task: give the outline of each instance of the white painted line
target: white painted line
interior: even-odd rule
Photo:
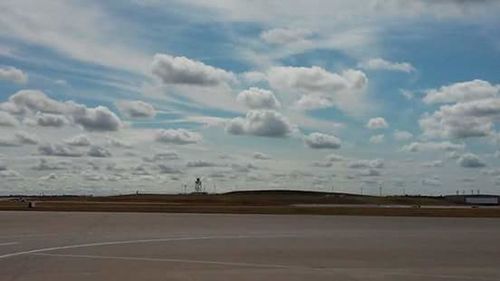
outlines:
[[[131,257],[119,256],[82,255],[76,254],[61,254],[39,253],[34,253],[30,255],[56,257],[82,258],[89,259],[104,259],[113,260],[136,261],[163,262],[198,264],[232,266],[262,268],[268,268],[294,270],[307,270],[327,272],[342,272],[346,274],[352,273],[353,268],[336,268],[328,267],[320,268],[300,266],[296,266],[277,264],[264,264],[240,262],[229,262],[209,260],[182,259],[164,258]],[[386,270],[379,270],[375,268],[371,268],[367,269],[363,268],[358,268],[354,270],[369,270],[376,273],[381,273],[386,275],[390,275],[406,277],[420,277],[435,278],[453,280],[457,279],[462,280],[489,281],[498,281],[496,279],[458,275],[414,273],[408,272],[397,272],[397,270],[390,271]]]
[[[161,242],[182,241],[203,240],[226,239],[250,239],[273,238],[297,237],[301,236],[293,235],[259,235],[255,236],[243,235],[239,235],[235,236],[212,236],[190,237],[173,237],[169,238],[149,239],[128,240],[120,241],[116,241],[102,242],[82,244],[77,244],[44,248],[30,250],[10,253],[2,255],[0,255],[0,260],[5,259],[11,257],[29,254],[40,253],[50,251],[80,248],[102,246],[118,245],[129,244],[146,243]]]
[[[19,244],[19,242],[8,242],[4,243],[0,243],[0,246],[5,246]]]
[[[110,256],[86,255],[59,254],[39,253],[35,253],[31,255],[58,257],[85,258],[94,259],[112,259],[116,260],[137,261],[142,261],[165,262],[184,263],[199,264],[222,265],[236,266],[247,267],[255,267],[276,268],[291,269],[296,267],[284,265],[268,264],[249,263],[241,262],[230,262],[207,260],[178,259],[166,258],[158,258],[136,257]]]

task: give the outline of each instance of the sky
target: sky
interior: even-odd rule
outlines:
[[[0,194],[77,194],[174,193],[192,191],[196,177],[200,177],[207,192],[258,189],[293,189],[373,194],[404,194],[435,195],[478,192],[500,194],[500,16],[500,3],[496,1],[438,0],[397,1],[366,0],[361,3],[347,0],[269,1],[130,0],[126,1],[6,0],[0,2]]]

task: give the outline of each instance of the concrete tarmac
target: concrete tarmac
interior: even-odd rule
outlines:
[[[129,281],[170,280],[273,280],[277,281],[312,280],[398,280],[411,281],[430,280],[479,281],[500,280],[500,220],[496,219],[325,216],[260,215],[128,213],[0,212],[0,281],[83,280]]]

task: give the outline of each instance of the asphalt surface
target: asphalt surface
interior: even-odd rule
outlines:
[[[496,219],[323,216],[265,215],[220,215],[123,213],[5,212],[0,212],[0,281],[73,280],[139,281],[156,280],[287,280],[403,280],[407,281],[422,280],[500,280],[500,220]]]

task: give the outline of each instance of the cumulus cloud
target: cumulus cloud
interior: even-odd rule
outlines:
[[[464,144],[459,144],[453,143],[446,141],[442,142],[414,142],[407,145],[403,146],[402,151],[410,152],[431,151],[447,151],[451,152],[452,151],[462,150],[466,147],[465,146]]]
[[[265,41],[266,43],[280,45],[295,43],[301,43],[307,40],[310,37],[314,34],[312,32],[306,29],[279,28],[267,30],[260,34],[261,39]]]
[[[251,87],[250,89],[240,92],[237,97],[237,101],[251,109],[276,109],[281,106],[279,102],[276,98],[272,91],[267,90],[254,87]]]
[[[312,164],[313,167],[328,168],[333,166],[333,163],[329,161],[314,161]]]
[[[21,70],[14,67],[0,67],[0,80],[3,80],[13,82],[19,84],[26,84],[28,80],[28,75]]]
[[[218,164],[214,162],[207,161],[201,160],[197,160],[195,161],[191,161],[187,162],[186,167],[191,168],[198,168],[209,167],[213,167],[218,166]]]
[[[439,89],[429,90],[424,98],[424,102],[431,104],[438,103],[447,103],[431,114],[427,113],[420,118],[419,124],[425,136],[433,138],[450,138],[458,139],[489,136],[494,134],[495,124],[500,119],[500,85],[493,85],[486,81],[476,79],[471,81],[462,82],[444,86]]]
[[[91,142],[88,136],[81,134],[64,140],[65,143],[72,146],[90,146],[91,144]]]
[[[325,157],[327,161],[334,162],[338,162],[343,161],[345,160],[345,156],[344,158],[343,156],[332,153],[333,154],[330,154]]]
[[[287,137],[293,130],[292,126],[288,120],[282,115],[276,111],[264,110],[253,110],[248,112],[244,118],[238,117],[228,121],[226,125],[226,132],[235,135],[250,135],[268,137]]]
[[[254,160],[255,159],[262,160],[267,160],[272,159],[272,157],[264,153],[259,152],[255,152],[253,155]]]
[[[54,173],[51,173],[45,176],[40,177],[39,179],[43,181],[46,181],[55,180],[59,177]]]
[[[381,117],[375,117],[377,118],[372,118],[367,122],[366,127],[370,129],[384,129],[389,127],[389,126],[385,119]]]
[[[132,148],[132,145],[129,143],[125,141],[120,140],[113,138],[108,138],[107,144],[110,146],[118,148]]]
[[[425,135],[430,137],[447,138],[457,138],[455,139],[474,137],[482,137],[491,135],[493,133],[494,121],[500,117],[500,99],[496,98],[492,99],[486,99],[457,103],[453,105],[443,105],[437,111],[430,115],[426,114],[419,120],[419,124]]]
[[[16,118],[9,113],[8,112],[0,111],[0,126],[10,127],[14,127],[19,125],[17,118]]]
[[[202,86],[213,86],[229,82],[234,81],[235,77],[233,73],[207,65],[202,62],[189,59],[185,57],[176,57],[164,54],[156,54],[154,57],[153,62],[151,67],[153,75],[159,78],[164,84],[178,84]]]
[[[275,90],[289,94],[293,93],[302,97],[294,103],[295,108],[304,110],[325,107],[337,106],[340,110],[350,112],[354,111],[365,106],[362,93],[366,87],[368,80],[366,76],[362,71],[349,69],[339,73],[333,73],[317,66],[311,67],[272,67],[267,73],[267,78],[270,85]]]
[[[384,160],[382,159],[376,159],[372,160],[354,160],[350,161],[347,165],[348,168],[355,169],[366,169],[373,168],[371,169],[379,168],[383,168],[384,166]]]
[[[0,104],[0,109],[10,112],[11,114],[26,115],[30,114],[35,115],[35,123],[42,126],[53,126],[57,127],[69,122],[80,126],[89,131],[115,131],[121,128],[123,125],[120,119],[111,111],[106,107],[102,106],[98,106],[94,108],[89,108],[84,105],[76,103],[72,101],[60,102],[50,98],[42,92],[37,90],[22,90],[9,97],[9,101]]]
[[[373,177],[380,176],[381,174],[381,172],[372,168],[367,168],[369,169],[363,169],[359,171],[356,175],[358,176],[369,177]]]
[[[424,102],[429,104],[440,103],[446,103],[465,102],[482,99],[497,97],[500,92],[500,85],[493,85],[486,81],[475,79],[475,80],[456,83],[442,87],[438,89],[432,89],[426,92],[426,95],[423,99]]]
[[[110,157],[112,156],[110,152],[106,149],[103,147],[102,147],[94,145],[93,146],[92,145],[87,153],[88,156],[95,157],[99,157],[103,158],[106,157]]]
[[[409,73],[415,71],[415,69],[410,63],[406,62],[393,62],[380,58],[374,58],[365,61],[359,64],[359,67],[370,70],[384,70],[404,72]]]
[[[144,157],[143,160],[148,162],[165,161],[177,160],[180,159],[180,158],[177,152],[173,151],[166,151],[164,152],[160,152],[155,154],[151,157]]]
[[[375,135],[370,137],[369,142],[373,144],[379,144],[384,142],[384,140],[385,136],[382,134],[378,134],[380,135]]]
[[[38,150],[41,155],[53,156],[70,157],[79,157],[83,155],[78,151],[73,148],[70,147],[62,144],[43,144],[38,147]]]
[[[64,169],[64,167],[62,164],[58,163],[52,163],[47,160],[48,159],[42,158],[40,160],[39,158],[39,163],[32,168],[35,170],[44,171],[57,170]]]
[[[333,135],[324,134],[316,132],[308,135],[309,136],[304,137],[304,143],[305,143],[307,147],[315,149],[337,149],[341,147],[341,140],[337,137]]]
[[[55,114],[45,113],[38,112],[36,115],[34,120],[35,124],[44,127],[61,127],[69,123],[68,119],[64,116],[59,114]]]
[[[0,147],[11,147],[18,146],[20,145],[17,139],[11,138],[13,137],[8,137],[0,136]]]
[[[409,132],[405,131],[402,131],[396,130],[393,135],[393,138],[397,141],[405,141],[409,140],[413,138],[413,134]]]
[[[160,173],[165,174],[179,174],[183,172],[178,168],[169,165],[163,164],[159,164],[158,167],[160,171]]]
[[[242,164],[234,163],[232,164],[231,165],[231,169],[235,171],[235,172],[246,173],[251,172],[249,171],[254,170],[258,169],[258,167],[250,163]]]
[[[156,132],[156,141],[163,143],[177,144],[180,145],[199,143],[202,139],[202,136],[198,133],[187,130],[182,128],[180,129],[161,129]]]
[[[15,133],[15,136],[21,144],[34,145],[38,144],[39,142],[39,141],[38,137],[34,134],[23,131],[19,131]]]
[[[17,171],[13,170],[0,170],[0,178],[15,179],[20,177],[21,176]]]
[[[110,110],[106,107],[102,106],[98,106],[94,108],[87,108],[82,105],[78,105],[75,109],[72,116],[74,121],[85,129],[89,131],[116,131],[120,129],[123,125],[120,119]]]
[[[435,161],[426,162],[422,163],[422,167],[430,168],[434,168],[441,167],[444,165],[443,161],[439,160],[435,160]]]
[[[486,165],[477,155],[470,153],[466,153],[464,154],[458,158],[457,162],[461,167],[470,168],[476,168],[485,167]]]
[[[442,185],[442,184],[439,178],[435,177],[431,178],[422,179],[421,183],[425,186],[438,187]]]
[[[122,100],[117,102],[117,106],[121,113],[125,116],[129,118],[154,118],[156,114],[154,107],[150,104],[139,100],[131,101]]]

